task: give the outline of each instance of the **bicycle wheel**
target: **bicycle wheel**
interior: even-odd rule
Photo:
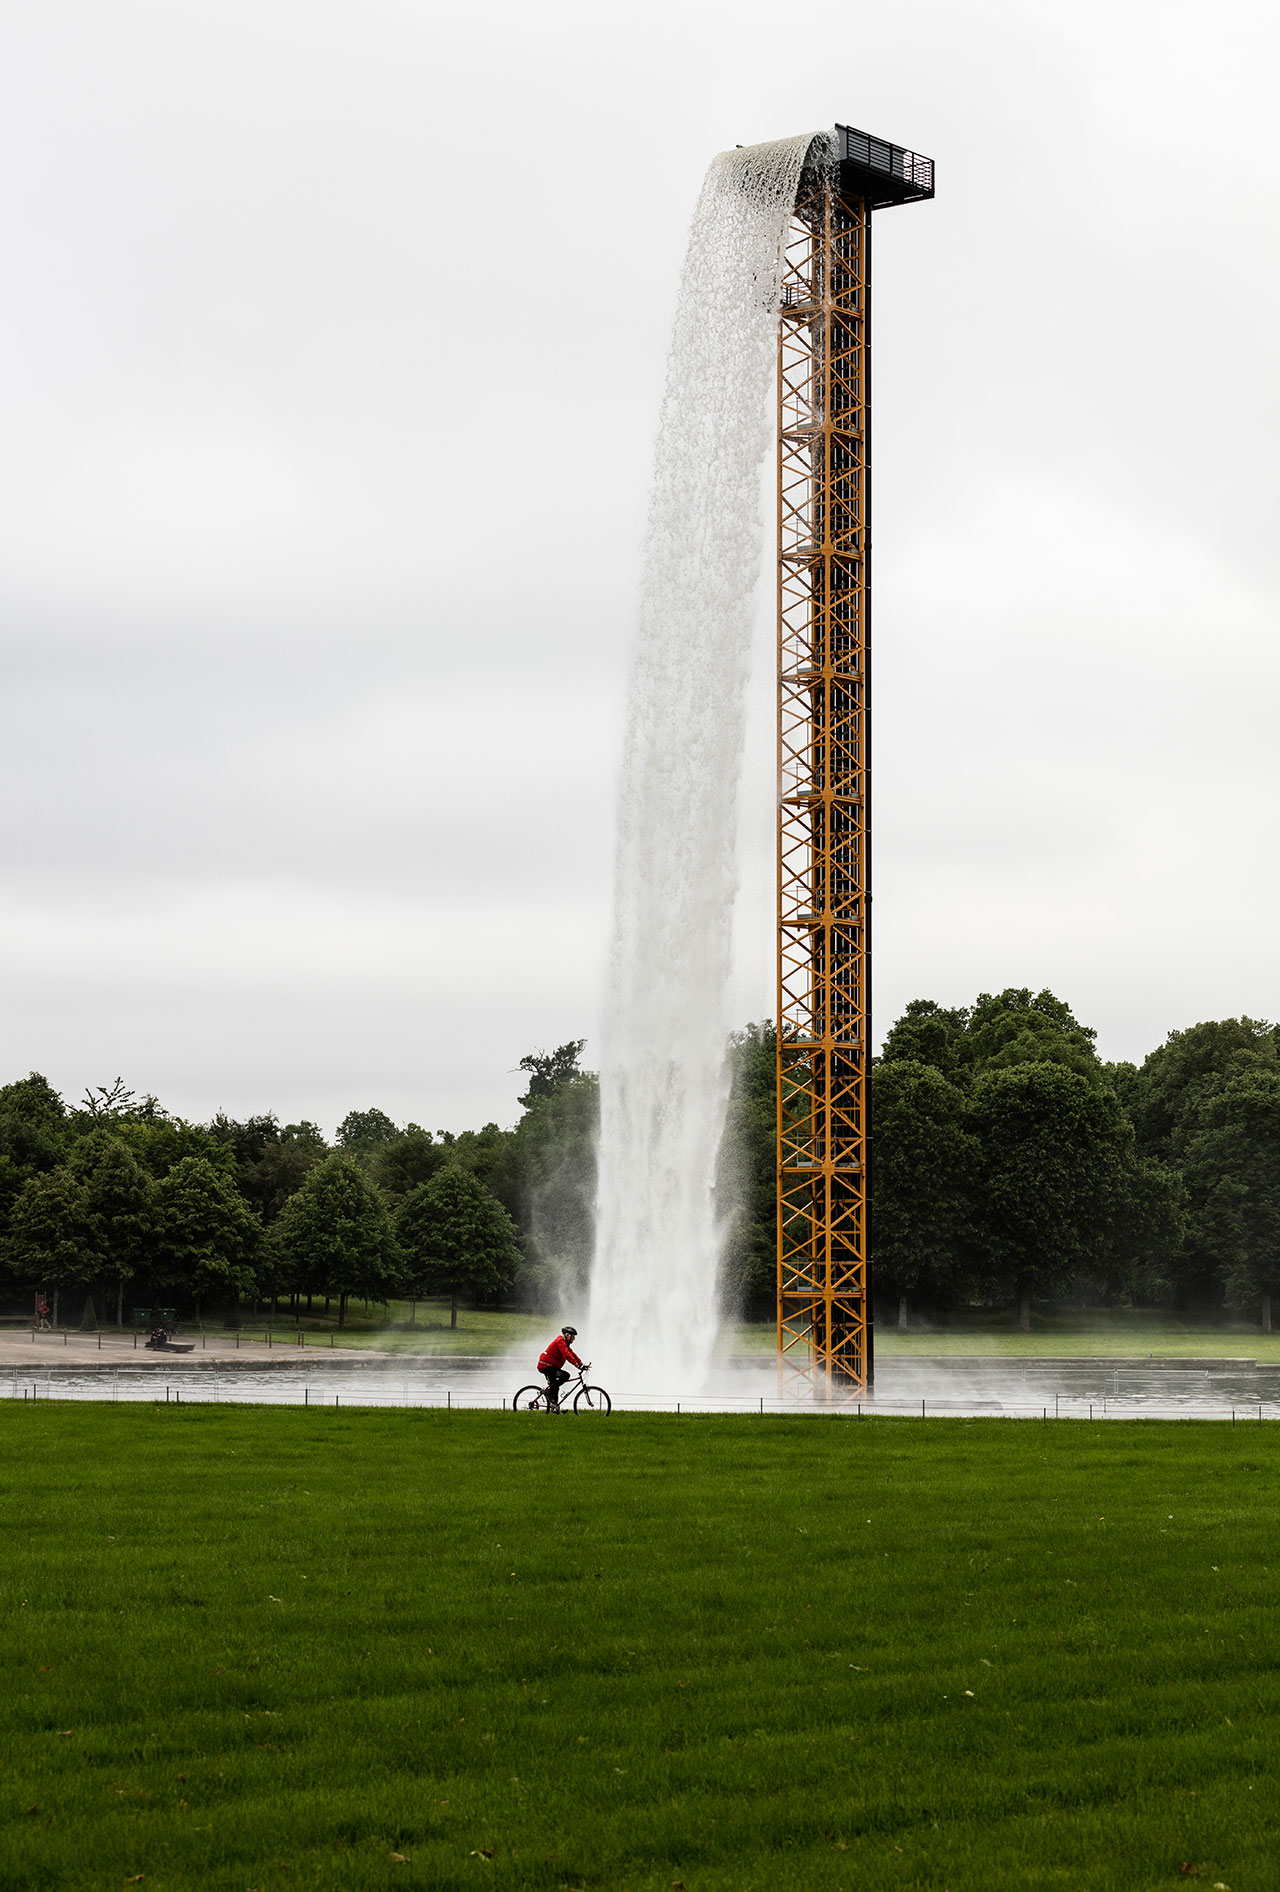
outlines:
[[[520,1389],[512,1400],[512,1409],[516,1411],[547,1411],[546,1388],[537,1386],[529,1385]]]
[[[584,1383],[576,1395],[573,1404],[573,1412],[593,1412],[608,1415],[611,1411],[611,1399],[607,1392],[596,1386],[589,1386]]]

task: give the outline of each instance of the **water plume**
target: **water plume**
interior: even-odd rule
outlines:
[[[695,1391],[707,1375],[719,1319],[717,1276],[721,1243],[713,1185],[728,1096],[726,999],[737,876],[735,833],[755,589],[762,554],[761,464],[771,442],[781,240],[807,154],[831,135],[819,133],[719,154],[708,170],[693,218],[672,334],[646,537],[618,812],[611,972],[602,1037],[598,1215],[587,1340],[593,1357],[620,1390]]]

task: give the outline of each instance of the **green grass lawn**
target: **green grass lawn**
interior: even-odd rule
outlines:
[[[877,1361],[916,1357],[1095,1358],[1192,1358],[1247,1359],[1268,1363],[1280,1362],[1280,1335],[1224,1331],[1128,1333],[1105,1332],[961,1333],[904,1333],[876,1328],[875,1347]]]
[[[338,1331],[336,1311],[328,1321],[318,1314],[300,1319],[305,1346],[335,1346],[397,1353],[478,1356],[500,1356],[515,1348],[532,1349],[534,1360],[558,1327],[555,1318],[518,1312],[459,1307],[456,1328],[451,1327],[449,1302],[417,1302],[415,1323],[410,1326],[410,1303],[393,1301],[384,1309],[380,1304],[365,1318],[358,1302],[349,1310],[347,1327]],[[292,1318],[282,1309],[273,1325],[277,1344],[292,1344],[296,1329]],[[243,1337],[264,1340],[268,1328],[264,1315],[245,1315],[241,1329]]]
[[[1264,1335],[1256,1324],[1212,1324],[1160,1311],[1123,1309],[1036,1313],[1030,1334],[1021,1333],[1013,1320],[964,1318],[961,1314],[945,1327],[912,1326],[905,1331],[885,1322],[877,1322],[875,1337],[876,1358],[951,1357],[1063,1358],[1068,1357],[1246,1358],[1264,1362],[1280,1363],[1280,1332]],[[777,1341],[772,1323],[754,1323],[737,1328],[731,1350],[739,1354],[772,1354]]]
[[[1,1414],[5,1714],[0,1749],[0,1886],[45,1891],[142,1885],[145,1892],[363,1892],[363,1888],[632,1888],[639,1892],[798,1892],[817,1887],[1140,1892],[1187,1883],[1257,1892],[1276,1887],[1280,1741],[1280,1430],[1265,1426],[706,1418],[622,1414],[598,1423],[496,1414],[4,1403]]]

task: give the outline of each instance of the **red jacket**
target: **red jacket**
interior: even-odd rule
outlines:
[[[557,1335],[540,1356],[538,1370],[544,1372],[548,1370],[562,1368],[567,1361],[581,1368],[583,1363],[572,1349],[563,1335]]]

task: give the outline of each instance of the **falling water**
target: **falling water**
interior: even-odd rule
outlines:
[[[602,1372],[620,1389],[695,1391],[706,1378],[719,1318],[717,1274],[721,1242],[713,1183],[728,1094],[726,992],[737,876],[735,830],[755,586],[762,538],[760,466],[772,438],[770,399],[775,364],[780,243],[809,148],[830,134],[811,134],[720,154],[710,165],[694,215],[676,312],[656,452],[618,813],[611,979],[602,1042],[598,1219],[587,1343]]]

